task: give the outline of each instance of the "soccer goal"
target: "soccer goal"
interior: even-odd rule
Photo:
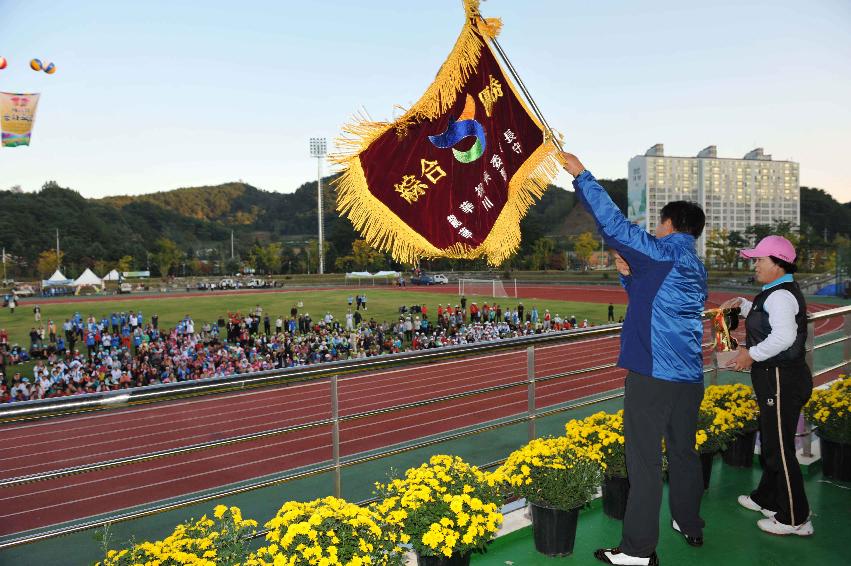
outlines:
[[[502,281],[497,279],[459,279],[458,284],[458,288],[459,296],[470,295],[487,296],[505,298],[510,297]],[[515,279],[513,297],[517,296],[516,280]]]

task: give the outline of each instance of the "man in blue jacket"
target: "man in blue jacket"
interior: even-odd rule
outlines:
[[[707,273],[695,250],[695,241],[703,231],[706,216],[697,204],[684,201],[669,202],[661,211],[655,237],[626,218],[603,189],[575,156],[563,153],[564,168],[573,176],[577,196],[594,219],[607,244],[619,254],[618,269],[629,300],[621,338],[621,348],[618,365],[628,370],[625,384],[624,421],[626,457],[630,488],[620,546],[613,548],[601,548],[594,553],[598,559],[608,564],[655,565],[659,563],[655,550],[659,535],[659,514],[662,492],[661,445],[664,438],[669,464],[669,503],[673,520],[672,527],[692,546],[702,546],[704,521],[698,516],[703,489],[700,461],[694,447],[698,413],[704,392],[702,350],[703,326],[702,315],[707,293]]]

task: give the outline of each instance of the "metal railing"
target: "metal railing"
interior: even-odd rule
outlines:
[[[322,474],[333,473],[333,493],[339,497],[342,491],[341,470],[345,468],[510,426],[527,423],[529,439],[536,437],[536,420],[621,397],[624,393],[618,388],[605,393],[543,408],[538,406],[536,388],[539,383],[612,368],[615,364],[609,363],[537,377],[535,369],[535,347],[618,336],[621,325],[616,324],[583,330],[568,331],[489,342],[340,362],[198,382],[173,384],[141,388],[124,393],[126,398],[117,403],[111,394],[86,396],[82,399],[67,399],[29,402],[0,411],[0,420],[6,422],[91,411],[179,398],[323,378],[327,378],[330,386],[331,418],[167,450],[2,480],[0,488],[9,487],[155,459],[331,425],[332,459],[304,471],[293,471],[282,476],[204,494],[185,497],[177,501],[54,529],[21,534],[0,542],[0,549],[100,527],[108,523],[126,521]],[[346,415],[339,415],[338,375],[364,372],[521,349],[526,351],[526,377],[522,380]],[[493,422],[488,422],[399,446],[379,448],[376,452],[340,457],[340,423],[521,387],[527,390],[527,411]],[[851,307],[842,307],[810,315],[807,360],[812,367],[814,351],[841,343],[845,344],[841,362],[812,373],[815,377],[851,364]],[[815,322],[843,316],[842,337],[815,345]],[[709,381],[716,383],[720,369],[714,356],[712,364],[704,369],[704,373],[713,373]]]

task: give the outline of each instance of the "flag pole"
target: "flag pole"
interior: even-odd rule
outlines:
[[[532,97],[516,70],[504,51],[496,38],[489,38],[496,50],[498,54],[506,66],[509,72],[517,83],[522,93],[529,103],[536,116],[543,124],[553,143],[562,153],[564,150],[558,137],[549,124],[535,101]],[[476,13],[482,22],[486,22],[485,18],[478,12]],[[483,38],[486,42],[488,38]]]

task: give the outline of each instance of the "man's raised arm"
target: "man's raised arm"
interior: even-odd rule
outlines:
[[[634,259],[633,251],[657,260],[658,253],[656,241],[647,231],[627,219],[603,188],[575,155],[563,151],[562,156],[563,166],[574,178],[573,184],[579,200],[596,221],[598,229],[605,239],[607,244],[622,254],[630,264]]]

